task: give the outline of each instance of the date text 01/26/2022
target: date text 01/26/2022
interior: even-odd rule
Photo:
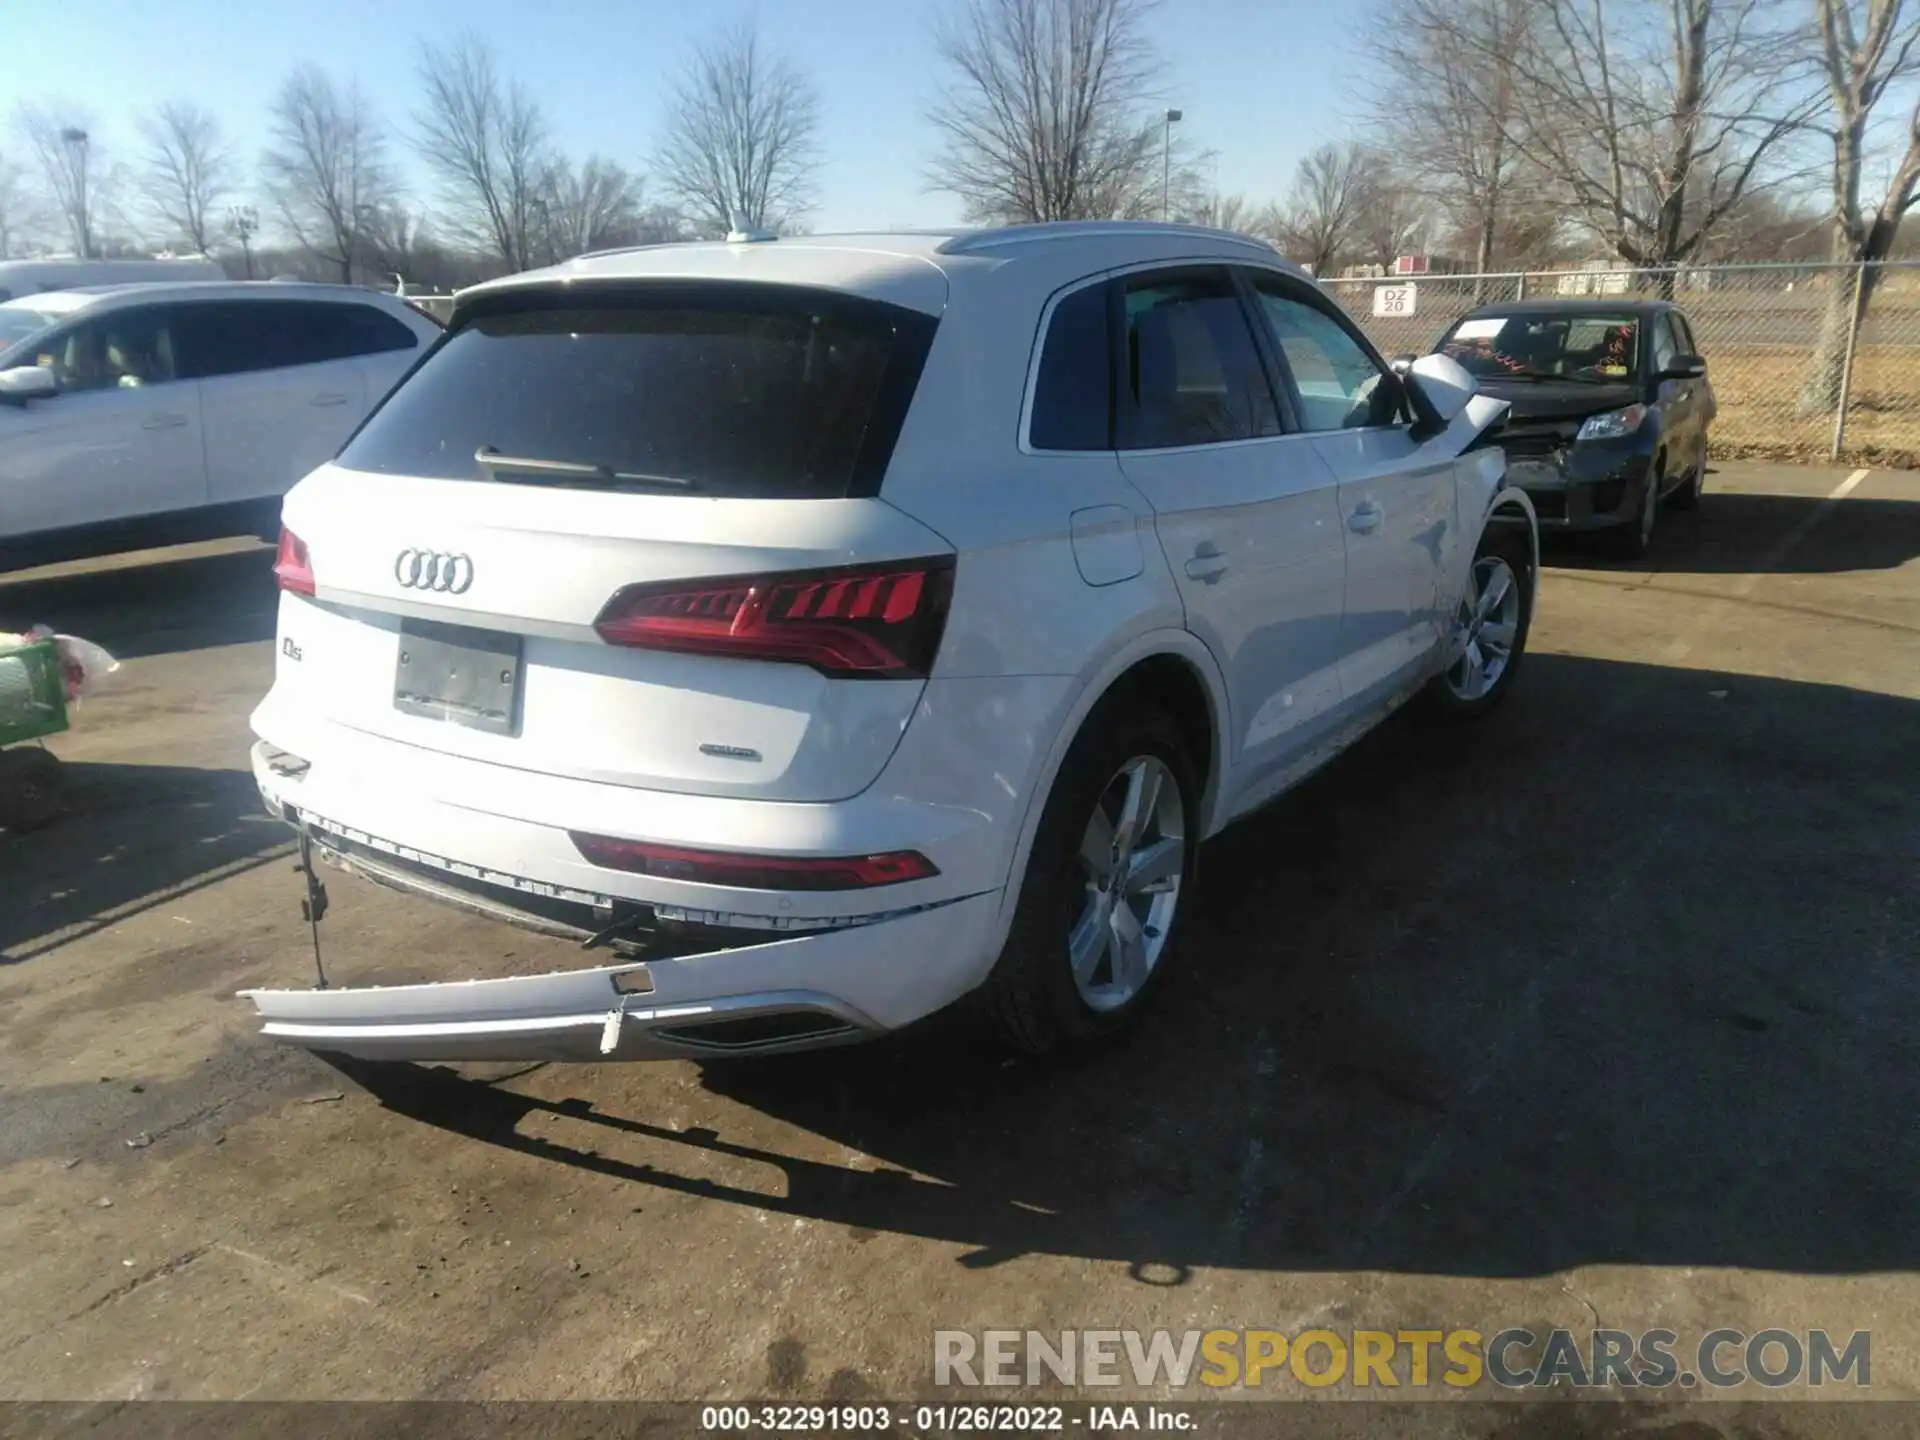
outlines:
[[[1082,1428],[1107,1433],[1124,1430],[1186,1432],[1196,1428],[1196,1418],[1186,1410],[1160,1405],[1104,1404],[1068,1407],[1057,1405],[922,1404],[912,1406],[866,1405],[712,1405],[702,1407],[700,1421],[702,1431],[865,1433],[899,1430],[926,1434],[1059,1432]]]

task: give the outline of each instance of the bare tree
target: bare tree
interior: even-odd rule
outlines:
[[[538,105],[519,83],[501,77],[491,48],[470,32],[446,47],[422,45],[418,75],[424,91],[423,107],[416,116],[416,149],[442,183],[453,236],[490,249],[511,272],[535,264],[530,248],[539,230],[537,204],[546,162],[546,130]]]
[[[374,272],[383,289],[388,283],[417,285],[422,283],[420,254],[428,240],[426,223],[421,213],[396,200],[376,204],[365,211],[361,218],[359,241],[363,263]]]
[[[71,107],[49,108],[22,105],[16,115],[16,123],[77,256],[91,259],[99,254],[101,213],[106,199],[101,157],[92,136],[90,116]]]
[[[1351,253],[1359,236],[1369,192],[1368,151],[1356,141],[1341,145],[1323,144],[1300,161],[1285,205],[1278,213],[1274,234],[1284,253],[1319,275],[1326,275],[1340,259]]]
[[[698,47],[671,95],[665,134],[655,162],[661,185],[706,231],[722,235],[740,223],[751,229],[777,227],[809,209],[816,168],[817,94],[811,82],[786,59],[767,55],[751,23],[718,30]]]
[[[140,126],[148,144],[142,187],[155,214],[173,234],[186,240],[196,253],[209,254],[220,230],[220,207],[232,190],[236,161],[214,116],[187,101],[164,103]]]
[[[1162,197],[1165,132],[1157,100],[1160,62],[1143,29],[1153,0],[968,0],[963,10],[936,33],[937,50],[949,77],[930,115],[944,143],[929,173],[935,187],[957,193],[971,219],[1007,223],[1158,215],[1171,196]],[[1206,192],[1190,159],[1176,182],[1197,200]]]
[[[1638,266],[1665,267],[1691,260],[1724,216],[1777,165],[1811,116],[1816,102],[1794,26],[1784,19],[1781,0],[1534,0],[1534,32],[1517,57],[1521,104],[1506,137],[1618,257]]]
[[[1433,221],[1424,197],[1410,179],[1397,171],[1393,157],[1375,148],[1364,152],[1359,180],[1361,191],[1358,214],[1352,228],[1352,248],[1365,263],[1390,269],[1399,256],[1422,252]]]
[[[1875,263],[1890,254],[1904,216],[1920,196],[1920,100],[1915,101],[1904,128],[1903,151],[1878,202],[1863,198],[1863,172],[1874,111],[1890,89],[1920,69],[1920,16],[1910,12],[1905,0],[1815,0],[1821,65],[1831,106],[1829,129],[1833,147],[1831,259],[1861,267],[1853,276],[1835,277],[1814,364],[1800,398],[1803,410],[1831,410],[1840,402],[1847,333],[1867,308],[1879,274]]]
[[[1256,207],[1251,204],[1244,195],[1237,194],[1226,196],[1210,193],[1191,217],[1195,223],[1223,230],[1246,234],[1254,233],[1258,218]]]
[[[39,208],[25,183],[25,173],[20,166],[0,154],[0,259],[11,258],[23,253],[29,238],[39,230],[42,219]]]
[[[652,244],[689,238],[688,226],[678,211],[666,204],[647,204],[643,181],[617,164],[595,155],[576,166],[564,159],[551,161],[542,182],[543,262],[551,263],[594,250],[624,245]]]
[[[342,282],[350,283],[367,219],[398,196],[397,182],[386,162],[384,135],[371,109],[354,86],[340,91],[322,69],[309,64],[297,68],[285,80],[270,109],[271,146],[261,160],[266,183],[287,225],[302,247],[337,271]]]
[[[1383,147],[1393,149],[1410,175],[1471,239],[1476,271],[1484,274],[1495,267],[1502,222],[1514,197],[1522,155],[1510,137],[1519,120],[1519,61],[1528,39],[1536,0],[1381,0],[1372,23],[1360,29],[1376,79],[1368,99],[1371,128]]]

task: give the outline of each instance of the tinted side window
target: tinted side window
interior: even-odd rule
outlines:
[[[1334,431],[1395,423],[1398,402],[1396,390],[1368,352],[1330,315],[1291,294],[1284,284],[1268,276],[1255,276],[1253,284],[1297,393],[1302,427],[1310,431]]]
[[[276,300],[207,303],[190,307],[184,340],[192,375],[210,377],[305,365],[411,347],[416,343],[412,331],[395,319],[369,306],[347,303]]]
[[[1109,291],[1105,284],[1094,284],[1070,294],[1055,307],[1045,339],[1035,385],[1029,436],[1032,448],[1061,451],[1098,451],[1112,449],[1112,364],[1109,343]]]
[[[239,374],[309,362],[318,357],[312,335],[300,323],[301,313],[313,307],[284,302],[212,302],[189,307],[183,322],[183,357],[190,373],[203,378]]]
[[[356,356],[417,348],[418,342],[415,333],[395,317],[368,305],[343,303],[323,307],[334,312],[339,331],[340,356]]]
[[[1222,269],[1139,276],[1128,280],[1125,291],[1128,422],[1122,448],[1145,449],[1226,442],[1281,433],[1277,409],[1244,308],[1229,275]]]

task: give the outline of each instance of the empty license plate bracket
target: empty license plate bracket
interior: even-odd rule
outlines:
[[[522,640],[519,636],[411,618],[401,622],[394,687],[394,706],[399,711],[499,734],[514,734],[518,726],[522,668]]]

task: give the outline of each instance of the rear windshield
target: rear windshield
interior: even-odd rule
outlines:
[[[1574,314],[1539,312],[1462,319],[1444,338],[1439,349],[1479,378],[1509,377],[1550,379],[1621,380],[1633,375],[1638,345],[1638,320],[1630,314]]]
[[[482,481],[767,498],[831,498],[877,491],[936,323],[920,313],[830,292],[766,286],[684,284],[607,296],[526,292],[493,297],[497,309],[462,321],[359,431],[339,460],[360,471]]]

